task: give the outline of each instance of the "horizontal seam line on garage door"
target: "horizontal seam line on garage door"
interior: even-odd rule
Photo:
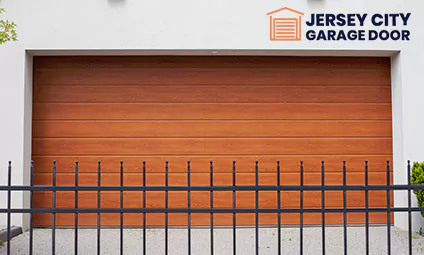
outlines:
[[[241,102],[228,101],[226,102],[222,101],[216,102],[210,101],[208,102],[203,102],[200,104],[226,104],[230,105],[235,104],[249,104],[253,105],[258,104],[290,104],[285,102],[277,101],[273,101],[251,102],[245,102],[247,101]],[[97,101],[93,102],[87,101],[68,101],[66,102],[60,102],[62,104],[65,103],[70,104],[74,103],[81,104],[132,104],[132,103],[112,101]],[[334,104],[390,104],[390,102],[384,102],[376,103],[371,101],[369,102],[337,102]],[[311,101],[307,102],[296,102],[295,104],[331,104],[334,102],[328,101],[319,102],[317,101]],[[171,102],[169,104],[199,104],[198,102],[192,101],[177,101]],[[156,101],[158,102],[140,103],[136,104],[161,104],[165,103],[167,104],[169,103],[165,101]],[[59,103],[59,102],[49,101],[39,101],[39,103],[44,103],[48,104],[53,103]]]
[[[363,156],[362,154],[288,154],[290,155],[284,154],[264,154],[259,156],[278,157],[316,157],[325,156],[340,157],[359,156]],[[212,156],[227,157],[241,157],[245,156],[254,157],[258,155],[244,154],[227,154],[223,155],[213,154],[195,155],[181,154],[162,154],[160,155],[154,154],[149,157],[179,157],[183,156],[190,157],[202,157],[209,156],[214,157]],[[94,157],[92,156],[101,157],[140,157],[140,155],[130,155],[112,154],[108,155],[100,154],[92,154],[88,155],[84,154],[78,157]],[[391,157],[393,154],[366,154],[365,156],[387,156]],[[55,157],[59,155],[52,155],[39,154],[32,156],[41,157]],[[63,154],[64,156],[69,157],[73,157],[76,155],[69,155]],[[141,156],[147,156],[146,154]]]
[[[226,156],[230,155],[237,156],[255,156],[259,157],[270,156],[269,154],[211,154],[189,154],[191,155],[183,154],[167,154],[170,156],[182,156],[186,157],[199,156]],[[86,154],[47,154],[49,155],[43,154],[33,154],[33,156],[40,156],[61,157],[80,157],[84,155],[87,156],[98,156],[98,154],[90,154],[84,153]],[[137,156],[141,158],[144,157],[157,156],[161,156],[166,157],[162,155],[164,154],[103,154],[104,157],[115,156],[123,157],[130,156]],[[367,153],[368,154],[356,154],[350,156],[371,156],[371,155]],[[382,154],[372,154],[375,156],[384,156],[388,154],[384,153]],[[324,154],[320,156],[332,156],[335,154]],[[299,155],[302,156],[311,156],[314,154],[305,154],[303,155]]]
[[[67,84],[52,83],[48,84],[37,84],[37,87],[51,86],[54,87],[59,86],[63,87],[84,86],[91,86],[95,87],[99,86],[110,87],[121,87],[132,86],[137,87],[150,86],[173,87],[185,86],[196,87],[208,86],[213,87],[236,87],[253,86],[282,87],[301,87],[305,86],[318,87],[356,87],[354,88],[361,87],[367,88],[380,87],[391,87],[391,84],[385,85],[378,85],[380,84],[372,85],[360,85],[362,84],[354,85],[338,85],[316,84],[301,84],[297,85],[275,84],[269,84],[265,83],[257,84],[228,84],[223,83],[217,84],[158,84],[151,84],[147,83],[143,84],[86,84],[82,83],[74,84]]]
[[[252,105],[259,104],[289,104],[291,103],[277,102],[278,101],[273,102],[269,101],[270,102],[264,102],[266,101],[260,102],[225,102],[221,101],[219,102],[215,102],[209,101],[211,102],[202,102],[202,104],[226,104],[230,105],[237,104],[248,104]],[[80,101],[76,101],[72,102],[66,102],[68,104],[74,104],[72,103],[81,104],[132,104],[132,103],[112,101],[98,101],[94,102]],[[379,103],[369,102],[338,102],[334,104],[390,104],[390,102],[383,102]],[[319,102],[312,102],[314,101],[310,102],[298,102],[294,104],[333,104],[332,103],[331,101]],[[185,102],[180,101],[170,102],[169,104],[198,104],[197,102],[183,101]],[[169,102],[161,101],[157,101],[159,102],[139,103],[142,104],[161,104],[165,103],[168,104],[168,103]],[[53,103],[57,103],[59,102],[44,101],[39,103],[43,103],[50,104]],[[61,104],[64,104],[65,102],[61,102]]]
[[[154,137],[138,138],[143,139],[155,140],[164,138],[177,140],[180,139],[226,139],[230,138],[235,140],[246,139],[254,140],[254,139],[258,140],[265,139],[271,140],[272,139],[290,140],[297,139],[295,140],[303,139],[301,140],[310,139],[323,139],[327,140],[332,139],[348,139],[352,140],[357,139],[364,139],[362,140],[369,139],[392,139],[392,136],[382,137],[340,137],[342,138],[336,137],[307,137],[302,136],[298,137],[286,137],[282,138],[274,137],[222,137],[187,137],[189,138],[181,137]],[[73,138],[75,137],[68,138],[70,137],[60,138],[46,138],[32,138],[37,140],[46,139],[46,140],[53,139],[64,139],[87,140],[110,139],[116,140],[121,139],[130,140],[137,139],[137,137],[117,137],[111,138],[93,137]]]
[[[275,121],[282,121],[286,122],[291,121],[301,121],[306,122],[321,121],[342,122],[346,121],[355,122],[355,121],[362,122],[362,121],[367,122],[377,121],[386,122],[391,122],[393,119],[282,119],[240,119],[236,120],[230,119],[146,119],[148,118],[142,119],[127,119],[123,121],[119,119],[69,119],[71,118],[63,119],[59,118],[49,119],[40,119],[36,118],[32,120],[37,122],[46,121],[59,121],[63,122],[67,121],[70,122],[74,121],[89,122],[98,122],[96,121],[103,122],[129,122],[133,121],[142,122],[150,122],[173,121],[177,122],[180,121],[199,121],[203,122],[222,121],[230,122],[234,121],[236,122],[249,121],[253,122],[253,121],[257,122],[268,121],[268,122]]]
[[[33,137],[33,139],[41,140],[42,139],[76,139],[80,140],[89,139],[229,139],[227,138],[236,139],[296,139],[355,139],[392,139],[392,136],[357,136],[353,135],[349,136],[336,136],[324,135],[322,136],[177,136],[179,137],[173,136],[129,136],[99,137],[95,136],[85,137],[73,137],[69,136],[55,137]]]
[[[129,105],[154,105],[158,104],[165,105],[186,104],[195,105],[234,105],[241,104],[239,105],[260,104],[267,105],[272,104],[285,105],[289,104],[291,105],[308,104],[313,106],[318,104],[339,105],[343,105],[347,104],[356,105],[360,104],[375,105],[391,105],[391,102],[378,103],[350,102],[342,103],[344,102],[295,102],[287,102],[289,103],[281,102],[204,102],[206,103],[200,102],[160,102],[156,103],[152,102],[107,102],[107,104]],[[106,104],[105,102],[47,102],[49,103],[41,102],[34,102],[34,104],[75,104]]]
[[[64,120],[52,119],[37,119],[33,121],[36,122],[95,122],[112,122],[117,123],[140,122],[152,122],[156,123],[161,122],[198,122],[202,123],[213,122],[250,122],[257,123],[258,120],[226,119],[218,119],[214,120],[208,119],[193,119],[195,120],[187,119],[160,119],[156,120],[140,119],[134,119],[136,120],[128,119],[121,120],[119,119],[106,120],[104,119],[100,120],[86,119],[78,119],[74,120],[68,119]],[[280,122],[284,123],[289,122],[303,122],[307,123],[311,122],[326,123],[335,123],[333,122],[342,123],[367,122],[386,122],[384,123],[392,122],[392,120],[384,120],[386,119],[378,120],[362,120],[348,119],[338,120],[308,119],[290,120],[286,119],[282,120],[280,119],[276,120],[268,119],[264,119],[259,122]]]
[[[71,74],[77,72],[86,71],[97,72],[101,71],[108,72],[128,72],[132,73],[136,71],[156,75],[161,72],[165,72],[170,70],[174,71],[176,70],[184,72],[185,74],[189,73],[199,75],[224,74],[223,78],[230,73],[237,73],[239,74],[243,71],[247,71],[254,70],[261,74],[266,73],[277,71],[286,71],[284,72],[295,71],[327,71],[329,70],[342,72],[351,71],[362,71],[370,73],[378,72],[378,74],[382,76],[390,71],[390,67],[382,66],[369,65],[361,67],[361,65],[340,67],[328,65],[316,64],[313,66],[262,66],[258,65],[254,66],[225,66],[203,67],[195,67],[194,65],[186,66],[178,66],[177,64],[172,66],[155,66],[151,67],[143,66],[138,67],[134,66],[120,67],[110,67],[104,66],[88,67],[84,66],[74,67],[51,67],[47,68],[43,67],[39,67],[33,72],[37,74],[37,78],[54,73]],[[179,78],[182,76],[175,75]]]

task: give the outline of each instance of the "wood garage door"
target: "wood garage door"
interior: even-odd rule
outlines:
[[[209,161],[214,160],[216,185],[231,185],[231,168],[233,159],[237,161],[237,184],[242,185],[254,185],[254,161],[259,159],[260,185],[276,185],[276,160],[282,160],[281,184],[299,184],[299,160],[305,161],[305,185],[320,184],[320,160],[326,161],[326,181],[330,184],[342,184],[341,168],[343,159],[348,162],[348,184],[360,184],[364,182],[364,160],[370,160],[370,184],[385,184],[385,161],[392,158],[390,59],[384,58],[263,57],[156,57],[34,57],[34,86],[32,154],[35,164],[35,184],[51,184],[52,161],[57,160],[57,185],[74,185],[74,161],[80,160],[80,185],[97,185],[96,166],[98,159],[102,162],[102,185],[119,185],[119,161],[123,159],[125,175],[124,185],[142,185],[141,162],[147,161],[147,185],[164,185],[164,164],[169,159],[170,169],[170,185],[186,185],[186,161],[192,161],[192,185],[209,185]],[[102,192],[101,207],[114,208],[119,207],[119,192]],[[283,208],[299,208],[299,192],[282,192],[282,204]],[[80,207],[93,208],[97,207],[96,192],[79,192]],[[259,203],[261,208],[276,208],[276,192],[260,192]],[[142,197],[140,192],[125,192],[124,207],[142,207]],[[147,192],[147,207],[164,207],[164,192]],[[209,192],[192,192],[192,207],[209,207]],[[343,196],[341,192],[327,192],[325,205],[329,208],[341,208]],[[238,192],[237,199],[239,207],[254,208],[254,192]],[[58,192],[57,207],[74,207],[74,192]],[[231,192],[215,192],[215,207],[232,207]],[[320,207],[321,192],[305,192],[304,205],[308,208]],[[364,192],[348,192],[348,207],[364,207]],[[47,192],[36,192],[34,202],[37,207],[51,207],[51,194]],[[187,202],[187,194],[170,192],[170,207],[184,207]],[[370,206],[385,206],[385,191],[371,191]],[[119,225],[119,214],[102,214],[102,225]],[[139,214],[125,214],[125,225],[140,226],[142,218]],[[36,226],[51,225],[51,215],[39,213],[34,219]],[[148,225],[164,225],[164,214],[148,214]],[[80,215],[80,225],[96,225],[96,214]],[[185,225],[187,218],[184,214],[170,215],[170,225]],[[254,214],[239,214],[238,224],[253,225],[255,219]],[[208,225],[209,215],[193,214],[192,219],[194,225]],[[73,224],[73,215],[62,214],[57,216],[57,223],[64,226]],[[283,214],[283,224],[299,224],[299,214]],[[320,214],[309,213],[304,216],[306,224],[320,224]],[[278,216],[264,213],[260,218],[260,224],[275,224]],[[222,225],[232,224],[232,215],[216,215],[215,223]],[[364,223],[364,213],[348,214],[348,223]],[[327,224],[343,223],[341,214],[327,214]],[[385,214],[375,213],[370,216],[371,223],[385,223]]]

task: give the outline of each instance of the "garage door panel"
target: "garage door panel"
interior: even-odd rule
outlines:
[[[304,172],[321,172],[321,161],[325,160],[325,168],[326,172],[342,172],[342,162],[347,160],[347,168],[349,172],[359,172],[364,173],[365,161],[369,161],[369,172],[386,172],[386,161],[391,159],[391,155],[324,155],[320,156],[298,155],[291,156],[287,155],[261,156],[240,156],[236,155],[224,156],[147,156],[123,156],[33,156],[35,173],[47,173],[52,172],[52,164],[53,160],[57,160],[57,172],[74,173],[75,169],[75,161],[79,160],[79,172],[86,172],[97,173],[97,162],[101,160],[101,169],[102,173],[106,173],[119,172],[119,166],[121,159],[124,163],[124,173],[142,173],[142,162],[146,160],[146,173],[163,173],[165,170],[165,162],[169,160],[169,173],[187,173],[187,161],[191,160],[191,169],[192,173],[210,173],[210,161],[213,160],[213,169],[214,173],[225,172],[230,173],[232,170],[232,160],[236,161],[237,172],[248,172],[253,173],[255,170],[255,161],[259,159],[259,171],[264,173],[267,172],[276,172],[276,161],[281,160],[281,171],[291,173],[299,173],[300,165],[300,161],[304,162]]]
[[[165,67],[172,68],[189,68],[201,66],[205,68],[233,68],[237,67],[262,68],[276,67],[281,68],[294,68],[317,67],[315,68],[369,69],[378,70],[384,68],[390,68],[390,58],[380,57],[373,58],[367,57],[306,57],[293,57],[287,56],[283,57],[265,56],[221,56],[217,57],[203,56],[145,56],[141,57],[137,56],[65,56],[38,56],[34,58],[35,67],[38,72],[48,69],[55,69],[55,70],[93,67],[100,68],[161,68]]]
[[[99,121],[95,122],[79,121],[33,121],[33,138],[92,138],[96,137],[103,138],[133,138],[150,137],[154,138],[181,137],[241,137],[312,137],[360,137],[391,137],[391,121],[281,121],[170,121]]]
[[[193,155],[232,155],[236,154],[253,155],[269,155],[277,152],[282,154],[297,155],[301,154],[305,155],[318,154],[328,155],[335,154],[354,154],[358,155],[371,154],[390,154],[392,141],[391,138],[334,138],[330,139],[308,138],[251,138],[247,139],[225,138],[177,138],[157,139],[153,138],[111,139],[89,138],[91,139],[38,138],[40,139],[33,139],[33,155],[120,155],[182,155],[186,154]]]
[[[391,90],[390,86],[329,86],[322,85],[318,86],[268,86],[264,85],[256,86],[206,86],[202,85],[190,86],[132,86],[124,85],[118,86],[119,90],[114,86],[96,86],[75,85],[71,86],[37,86],[34,92],[34,99],[38,102],[76,102],[83,103],[88,102],[93,103],[110,102],[115,103],[120,102],[167,103],[172,102],[185,103],[189,102],[196,103],[232,103],[239,102],[244,103],[249,102],[258,103],[262,102],[289,103],[336,103],[340,102],[365,103],[390,103],[391,99]]]
[[[391,109],[390,104],[310,104],[306,103],[302,104],[190,104],[132,104],[128,103],[122,104],[106,104],[98,103],[94,104],[74,103],[69,104],[63,103],[34,103],[34,120],[59,120],[306,120],[391,120]]]
[[[70,85],[74,84],[78,85],[114,85],[118,84],[137,85],[210,85],[226,84],[227,85],[252,85],[269,84],[278,85],[282,83],[297,85],[323,85],[320,81],[325,80],[327,85],[338,85],[342,83],[348,85],[356,85],[361,84],[390,86],[390,70],[381,68],[377,70],[369,69],[333,69],[316,67],[294,68],[278,68],[280,67],[258,68],[204,68],[195,67],[187,68],[147,68],[141,71],[139,67],[131,68],[106,68],[87,67],[85,68],[68,68],[60,70],[61,76],[53,75],[57,70],[41,70],[34,74],[37,80],[42,80],[44,85]],[[351,78],[346,81],[345,77]],[[303,77],[303,79],[298,79],[298,77]]]

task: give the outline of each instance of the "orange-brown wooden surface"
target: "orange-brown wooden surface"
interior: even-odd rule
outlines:
[[[373,120],[387,121],[391,120],[391,105],[387,103],[276,103],[163,103],[40,103],[34,102],[34,120],[150,120],[156,120],[160,121],[167,120],[255,120],[335,120],[360,120],[364,121]]]
[[[33,136],[39,138],[156,138],[154,137],[175,138],[183,137],[190,138],[244,138],[253,136],[266,138],[271,137],[287,138],[294,137],[365,137],[391,137],[391,123],[387,121],[310,121],[308,122],[302,121],[192,121],[118,121],[33,121]],[[178,129],[178,133],[174,131]]]
[[[268,155],[278,153],[289,155],[298,155],[300,150],[305,154],[311,155],[318,151],[323,155],[344,154],[364,155],[373,154],[380,154],[386,155],[391,153],[391,138],[240,138],[170,138],[164,139],[148,138],[49,138],[41,139],[33,138],[33,156],[46,155],[117,155],[121,154],[130,155],[226,155],[240,154],[247,155]]]
[[[80,185],[97,185],[97,160],[101,161],[102,185],[119,185],[119,161],[124,161],[124,185],[142,185],[142,162],[146,161],[147,185],[164,185],[164,161],[169,160],[169,185],[187,185],[187,161],[191,159],[192,185],[209,185],[209,161],[214,160],[214,185],[232,185],[232,160],[237,161],[237,185],[255,185],[254,162],[259,161],[259,185],[276,185],[276,161],[281,160],[281,185],[299,185],[299,161],[303,160],[305,168],[305,185],[320,185],[320,161],[325,160],[326,184],[342,184],[342,161],[347,160],[348,184],[364,184],[364,161],[369,160],[370,184],[385,184],[386,177],[385,163],[392,158],[390,64],[389,58],[271,57],[34,57],[33,134],[32,151],[35,168],[35,184],[40,185],[51,184],[52,161],[57,160],[57,185],[74,185],[74,162],[79,161]],[[259,196],[259,208],[276,208],[277,200],[276,192],[262,191]],[[281,192],[282,208],[299,208],[299,192]],[[220,208],[232,207],[232,192],[214,192],[214,206]],[[142,206],[142,192],[124,192],[124,207],[135,208]],[[237,208],[254,208],[254,192],[237,192]],[[169,204],[171,208],[185,207],[187,203],[187,192],[169,192]],[[105,192],[101,196],[102,208],[117,208],[119,204],[119,192]],[[197,208],[209,208],[209,192],[192,192],[192,207]],[[97,204],[96,192],[79,192],[79,207],[94,208]],[[151,208],[164,207],[164,192],[147,192],[146,205]],[[327,191],[325,205],[329,208],[340,208],[343,203],[342,192]],[[305,208],[321,208],[321,192],[305,192],[304,202]],[[74,206],[74,192],[57,192],[57,207],[66,208]],[[347,196],[349,208],[364,207],[364,192],[350,191]],[[34,202],[36,207],[51,207],[51,192],[34,192]],[[371,191],[370,196],[370,207],[386,207],[385,191]],[[102,225],[109,226],[119,225],[119,214],[102,214]],[[33,218],[36,226],[47,226],[51,224],[51,214],[38,214]],[[164,214],[157,213],[146,216],[148,225],[164,225]],[[125,214],[124,225],[139,226],[142,218],[140,214]],[[187,214],[170,214],[170,225],[187,225]],[[80,225],[95,226],[97,221],[96,214],[81,214]],[[193,225],[209,225],[209,214],[192,214]],[[232,214],[216,214],[215,219],[217,225],[232,225]],[[73,224],[73,214],[58,214],[57,225],[69,226]],[[276,214],[260,214],[260,224],[269,225],[277,224]],[[299,224],[299,213],[282,215],[282,224]],[[240,214],[237,222],[241,225],[254,225],[254,214]],[[364,223],[365,213],[349,213],[348,223],[357,224]],[[320,224],[320,214],[308,213],[304,215],[305,224]],[[343,222],[342,214],[335,213],[326,215],[328,224],[339,224]],[[386,218],[384,213],[371,213],[370,223],[384,223]]]
[[[119,91],[114,85],[104,86],[86,86],[82,85],[66,86],[51,86],[41,86],[36,89],[34,93],[35,100],[38,102],[50,103],[79,102],[105,103],[109,102],[114,103],[120,102],[161,103],[177,102],[192,103],[250,103],[248,102],[263,103],[344,103],[348,102],[357,103],[390,103],[390,87],[386,86],[370,86],[359,89],[354,86],[275,86],[223,86],[201,85],[182,86],[138,85],[125,85],[119,86]]]

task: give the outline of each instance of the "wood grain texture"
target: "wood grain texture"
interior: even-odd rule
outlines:
[[[117,84],[138,85],[177,85],[215,85],[219,84],[232,85],[277,85],[284,83],[295,85],[338,85],[342,83],[354,86],[359,84],[370,86],[376,84],[386,86],[390,83],[390,78],[386,77],[391,74],[388,69],[375,70],[365,69],[360,70],[356,69],[334,69],[311,67],[313,68],[290,68],[284,69],[271,67],[266,69],[254,68],[199,68],[195,67],[189,68],[152,68],[140,71],[140,68],[108,68],[97,68],[90,68],[63,69],[60,76],[52,75],[58,71],[54,70],[46,70],[42,72],[36,72],[35,77],[43,81],[42,85],[52,85],[56,84],[65,85],[76,85],[80,84],[89,85],[113,85]],[[300,80],[298,77],[304,77]],[[166,76],[162,75],[166,72]]]
[[[290,137],[375,137],[391,137],[392,130],[390,121],[370,121],[366,122],[354,121],[119,121],[33,121],[33,138],[171,138],[187,138],[226,137],[230,138],[239,137],[241,138],[246,137],[256,138],[261,137],[273,137],[277,138]]]
[[[47,70],[35,73],[35,78],[44,81],[40,84],[47,85],[76,85],[80,84],[89,85],[113,85],[117,84],[138,85],[216,85],[220,84],[231,85],[259,85],[263,84],[278,85],[285,83],[295,85],[338,85],[342,83],[352,86],[360,84],[365,86],[378,85],[386,86],[390,84],[389,71],[385,72],[379,72],[376,70],[362,69],[363,70],[352,69],[302,68],[304,69],[291,68],[284,70],[280,68],[269,68],[265,69],[253,68],[218,68],[210,69],[193,67],[189,69],[183,68],[172,68],[150,69],[140,71],[140,68],[96,68],[74,69],[63,69],[60,76],[53,75],[57,70]],[[298,77],[304,77],[300,80]],[[162,75],[166,72],[166,76]]]
[[[141,185],[142,162],[146,160],[148,185],[164,185],[164,163],[169,160],[170,185],[186,185],[187,161],[192,161],[192,185],[209,185],[209,163],[214,162],[214,185],[232,185],[231,171],[233,159],[237,162],[237,185],[254,185],[254,161],[259,160],[260,185],[276,185],[276,161],[281,160],[281,184],[286,185],[299,185],[299,161],[305,162],[305,185],[320,184],[320,160],[326,161],[326,184],[342,184],[342,160],[348,161],[348,184],[364,184],[364,161],[369,160],[370,184],[382,184],[386,181],[386,161],[392,159],[392,124],[390,74],[390,58],[300,57],[194,57],[172,56],[120,57],[34,57],[33,137],[32,146],[36,185],[51,184],[52,161],[57,159],[58,185],[74,185],[74,163],[79,160],[80,185],[97,185],[97,160],[101,161],[102,185],[119,185],[119,161],[124,160],[125,185]],[[283,208],[299,208],[299,192],[282,192]],[[119,204],[119,192],[102,192],[102,207],[116,208]],[[276,208],[276,192],[260,192],[260,208]],[[237,192],[237,206],[246,208],[254,206],[254,192]],[[141,192],[125,192],[124,207],[136,208],[141,206]],[[97,203],[96,192],[79,192],[80,206],[93,208]],[[193,192],[192,202],[194,207],[205,208],[209,206],[209,192]],[[149,207],[164,207],[164,192],[149,192],[146,202]],[[342,192],[326,192],[326,207],[337,208],[342,205]],[[321,207],[320,192],[305,192],[305,208]],[[51,207],[51,192],[36,192],[34,202],[37,207]],[[58,207],[73,207],[74,192],[58,192]],[[219,192],[213,196],[218,207],[231,207],[231,192]],[[348,195],[348,207],[364,206],[364,193],[352,191]],[[187,201],[186,193],[170,192],[170,206],[184,206]],[[385,192],[370,192],[370,206],[385,206]],[[104,214],[101,221],[106,227],[119,225],[119,214]],[[34,216],[35,226],[50,226],[51,214],[38,214]],[[96,214],[84,214],[80,216],[80,226],[96,226]],[[187,214],[170,214],[170,225],[187,225]],[[125,226],[140,226],[141,214],[125,214]],[[192,214],[193,225],[209,225],[209,214]],[[164,225],[164,214],[148,214],[148,225]],[[240,225],[254,225],[254,214],[239,214],[237,219]],[[217,225],[231,225],[233,220],[230,214],[214,215]],[[259,217],[261,225],[276,225],[276,214],[264,214]],[[58,214],[57,225],[68,226],[73,224],[73,215]],[[283,214],[282,224],[299,224],[299,214]],[[363,213],[348,214],[348,223],[361,224],[365,219]],[[305,224],[320,224],[320,214],[304,214]],[[342,214],[326,214],[327,224],[342,224]],[[375,213],[370,215],[370,223],[386,223],[386,214]]]
[[[190,84],[197,85],[264,85],[269,84],[278,85],[282,84],[303,85],[363,85],[372,86],[379,85],[390,86],[390,58],[316,58],[272,57],[168,57],[142,57],[136,58],[126,57],[36,57],[34,61],[35,69],[34,76],[37,85],[65,85],[69,84],[100,85],[115,85],[119,84],[136,85],[154,84],[159,85],[186,85]],[[61,75],[56,75],[59,70]]]
[[[290,86],[283,85],[279,86],[204,86],[199,85],[185,86],[165,86],[161,85],[137,86],[119,85],[117,90],[117,86],[98,86],[74,85],[72,86],[38,86],[34,92],[34,100],[38,102],[62,102],[67,103],[72,102],[87,103],[126,103],[130,102],[155,103],[166,103],[170,102],[181,103],[269,103],[279,103],[391,103],[391,88],[387,86]]]
[[[307,103],[295,104],[263,103],[235,103],[231,104],[219,103],[214,104],[190,103],[182,103],[178,104],[166,103],[124,103],[120,104],[104,103],[40,103],[34,102],[33,117],[36,120],[277,120],[391,120],[391,104],[378,104],[336,103]]]
[[[318,154],[322,155],[343,154],[363,155],[372,154],[380,154],[387,155],[392,153],[392,138],[169,138],[165,139],[149,138],[86,138],[39,138],[33,140],[33,155],[128,155],[228,155],[232,155],[235,153],[245,155],[270,155],[274,154],[297,155],[309,155]]]

